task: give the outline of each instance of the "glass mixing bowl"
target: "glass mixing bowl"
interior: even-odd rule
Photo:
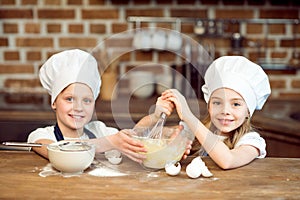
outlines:
[[[194,138],[193,134],[185,130],[179,130],[178,128],[174,128],[164,127],[162,137],[161,139],[153,139],[148,137],[150,130],[147,128],[137,128],[133,129],[133,138],[142,142],[147,150],[146,157],[142,164],[145,168],[156,169],[163,169],[167,163],[175,163],[181,159],[185,151],[187,144],[189,140],[193,140]]]

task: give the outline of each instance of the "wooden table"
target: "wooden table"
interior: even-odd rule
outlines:
[[[126,176],[110,177],[105,177],[93,176],[88,173],[89,169],[79,176],[67,178],[59,175],[43,177],[39,175],[43,168],[48,165],[48,161],[31,152],[21,151],[0,151],[0,199],[144,199],[229,199],[238,198],[247,199],[256,198],[263,199],[299,199],[300,195],[300,159],[286,158],[269,158],[256,160],[248,165],[241,168],[230,170],[222,170],[208,158],[204,159],[208,167],[214,175],[212,178],[204,178],[192,179],[188,178],[184,170],[187,162],[182,163],[183,167],[180,175],[173,177],[167,175],[163,170],[154,172],[150,172],[141,168],[141,166],[127,159],[119,166],[133,164],[133,172]]]

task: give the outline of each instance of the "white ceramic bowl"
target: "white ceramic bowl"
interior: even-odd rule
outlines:
[[[68,141],[68,146],[61,146],[67,141],[61,141],[59,142],[53,143],[47,146],[49,160],[53,167],[65,174],[67,173],[74,174],[81,173],[90,166],[94,159],[95,155],[95,147],[86,143],[80,143],[83,145],[78,145],[78,142],[72,141]]]
[[[142,71],[131,71],[129,77],[129,88],[131,92],[135,97],[140,98],[147,98],[154,94],[153,93],[155,88],[155,80],[154,75],[152,72]]]
[[[156,169],[163,169],[166,164],[178,162],[182,157],[185,151],[187,144],[188,140],[193,140],[193,135],[183,129],[179,134],[177,129],[178,134],[174,134],[176,129],[172,128],[164,129],[164,136],[160,139],[151,139],[147,137],[149,133],[149,129],[136,129],[133,131],[137,134],[132,137],[140,141],[144,144],[146,149],[147,149],[146,158],[143,162],[143,166],[147,168]]]

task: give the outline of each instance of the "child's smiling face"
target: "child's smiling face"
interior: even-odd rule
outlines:
[[[63,134],[72,132],[82,129],[84,125],[88,123],[91,119],[93,115],[94,111],[95,102],[93,94],[91,89],[87,85],[80,83],[73,83],[64,89],[57,97],[55,101],[51,107],[56,110],[57,121],[61,130],[62,130]],[[78,133],[74,137],[78,137]]]
[[[219,88],[213,92],[210,98],[208,110],[210,115],[211,120],[214,125],[222,134],[226,134],[237,128],[243,124],[247,117],[249,117],[249,112],[246,104],[244,100],[240,94],[231,89],[225,88]]]

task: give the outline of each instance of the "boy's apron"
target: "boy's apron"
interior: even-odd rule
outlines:
[[[54,128],[54,133],[57,140],[58,141],[64,140],[63,134],[62,133],[59,127],[58,126],[57,122]],[[84,133],[87,134],[87,137],[88,135],[89,139],[93,139],[97,137],[92,133],[92,132],[85,128],[84,129]]]

